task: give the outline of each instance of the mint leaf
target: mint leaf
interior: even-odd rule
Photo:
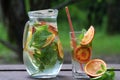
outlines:
[[[98,74],[99,74],[106,70],[104,65],[102,63],[101,66],[101,70],[99,70],[95,73]]]
[[[56,46],[55,43],[54,41],[51,45],[47,46],[46,47],[41,49],[41,53],[39,53],[41,54],[37,53],[37,50],[36,53],[33,55],[35,59],[35,62],[34,63],[38,66],[40,71],[44,71],[42,70],[47,69],[53,67],[56,63],[56,62],[58,59],[58,53],[55,49],[54,47]],[[36,49],[35,48],[35,50],[36,50]]]
[[[46,47],[47,48],[42,49],[41,51],[42,55],[41,53],[42,56],[41,59],[44,64],[45,69],[46,68],[50,68],[53,67],[57,60],[57,53],[58,55],[57,51],[55,51],[53,47],[56,45],[54,43],[52,44],[51,45]]]
[[[84,33],[86,33],[86,29],[82,29],[82,33],[86,34]]]
[[[106,70],[105,66],[102,64],[101,63],[101,67],[103,71]]]
[[[81,33],[78,38],[80,41],[82,40],[86,31],[85,29],[82,29]]]
[[[35,27],[36,30],[39,31],[47,30],[48,26],[49,25],[43,25],[41,26]]]
[[[98,74],[99,74],[103,72],[102,70],[99,70],[95,73]]]
[[[46,25],[42,25],[44,26],[37,27],[37,28],[34,34],[33,35],[32,39],[30,43],[30,48],[31,46],[39,49],[40,48],[45,44],[46,40],[47,39],[50,34],[51,36],[51,33],[47,31],[48,26]]]
[[[83,38],[84,36],[84,33],[81,33],[78,38],[79,38],[80,42]]]

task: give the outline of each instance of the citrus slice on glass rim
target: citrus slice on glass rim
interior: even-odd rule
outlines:
[[[80,46],[76,47],[76,48],[73,55],[75,60],[79,62],[80,63],[86,63],[90,60],[91,56],[91,48],[89,47],[83,46]]]
[[[106,64],[103,60],[99,59],[95,59],[91,60],[85,65],[84,70],[86,74],[92,77],[96,77],[100,76],[105,73],[107,69],[107,65]]]
[[[90,27],[86,33],[85,33],[83,38],[80,43],[82,45],[87,45],[88,44],[93,40],[94,34],[95,31],[93,26],[90,26]]]

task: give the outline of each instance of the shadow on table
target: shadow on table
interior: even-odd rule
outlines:
[[[73,80],[72,76],[68,76],[58,75],[57,77],[53,78],[48,78],[44,79],[40,78],[42,79],[34,78],[33,78],[29,76],[28,77],[29,80]]]

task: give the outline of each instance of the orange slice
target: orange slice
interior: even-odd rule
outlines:
[[[80,63],[86,63],[90,60],[91,54],[91,48],[90,47],[78,46],[75,50],[73,55],[75,60],[76,60]]]
[[[80,43],[81,45],[85,45],[89,44],[92,40],[94,36],[94,28],[95,27],[91,26],[90,27],[86,33],[85,33],[83,38]]]
[[[63,51],[63,49],[60,41],[59,39],[57,43],[58,47],[58,52],[61,59],[62,57],[62,60],[64,56]]]
[[[57,28],[54,27],[50,25],[49,24],[48,31],[56,35],[58,34]]]
[[[36,31],[35,27],[32,27],[32,34]]]
[[[49,36],[48,37],[46,40],[45,44],[42,46],[44,47],[48,46],[50,44],[54,41],[55,37],[55,35],[53,34]]]
[[[34,51],[29,49],[28,52],[31,58],[33,59],[33,57]]]
[[[28,48],[30,40],[31,42],[32,36],[32,28],[29,28],[29,29],[26,42],[25,41],[25,46],[24,50],[27,50]]]
[[[107,65],[106,64],[103,60],[99,59],[94,59],[92,60],[91,60],[86,64],[84,70],[85,68],[85,73],[92,77],[96,77],[100,76],[105,73],[107,69]]]

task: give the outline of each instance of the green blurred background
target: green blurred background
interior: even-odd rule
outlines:
[[[66,14],[65,10],[65,6],[68,6],[69,8],[70,13],[74,29],[75,30],[82,30],[83,28],[88,29],[90,25],[93,25],[95,29],[95,36],[93,42],[93,57],[91,58],[101,58],[105,60],[106,62],[111,63],[120,63],[120,15],[120,4],[119,6],[120,0],[48,0],[10,0],[8,1],[4,0],[0,0],[0,63],[3,64],[11,64],[22,63],[22,37],[25,23],[29,20],[28,19],[27,13],[28,11],[45,9],[52,8],[56,9],[55,8],[59,10],[58,18],[58,26],[59,34],[63,47],[65,55],[65,63],[70,63],[70,55],[71,53],[69,41],[70,41],[69,34],[70,28],[69,30],[69,25]]]

